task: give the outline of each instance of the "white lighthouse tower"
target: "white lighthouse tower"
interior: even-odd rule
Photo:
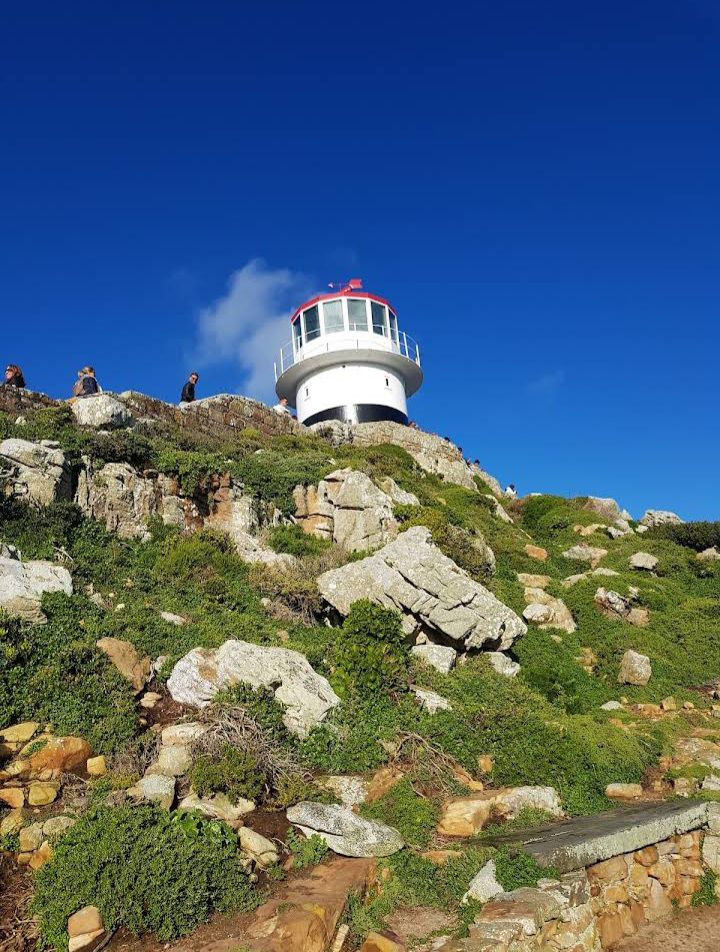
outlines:
[[[276,394],[296,407],[298,420],[307,425],[331,419],[352,423],[386,420],[408,423],[407,399],[419,389],[423,379],[418,345],[399,327],[396,311],[387,300],[363,291],[361,280],[355,278],[339,291],[314,297],[298,307],[291,317],[291,341],[281,349],[275,368]]]

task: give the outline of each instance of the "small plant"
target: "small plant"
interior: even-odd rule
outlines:
[[[217,758],[206,756],[198,757],[192,767],[189,775],[193,786],[200,797],[210,796],[219,792],[224,793],[235,803],[241,798],[253,800],[259,797],[265,787],[266,779],[265,772],[249,751],[241,751],[225,744]]]
[[[508,892],[521,887],[536,887],[539,880],[543,878],[559,878],[559,872],[553,867],[540,868],[534,858],[521,850],[502,846],[495,857],[496,873],[497,880]]]
[[[406,777],[392,787],[383,797],[372,803],[362,805],[360,813],[366,818],[379,820],[397,829],[409,845],[419,848],[426,847],[431,838],[437,823],[438,813],[436,805],[415,791],[410,779]]]
[[[317,555],[331,546],[330,540],[320,538],[305,532],[300,526],[294,524],[277,526],[270,531],[268,540],[271,548],[276,552],[298,556]]]
[[[707,869],[700,879],[700,887],[692,896],[691,902],[693,906],[711,905],[718,902],[718,896],[716,892],[718,877],[717,873],[711,869]]]
[[[19,838],[17,834],[11,833],[4,833],[0,838],[0,852],[18,853],[20,849]]]
[[[286,843],[293,857],[293,869],[299,869],[316,865],[324,861],[328,853],[329,848],[325,840],[317,834],[306,837],[299,836],[292,828],[287,834]]]
[[[347,698],[354,694],[364,698],[370,698],[390,692],[400,692],[407,689],[408,673],[408,661],[399,614],[364,599],[353,604],[338,635],[333,657],[335,668],[335,686],[341,696]]]

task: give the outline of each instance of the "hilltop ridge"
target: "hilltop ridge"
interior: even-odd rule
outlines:
[[[509,904],[532,901],[537,927],[521,941],[508,925],[506,949],[554,949],[562,911],[536,896],[561,874],[540,869],[528,852],[495,844],[488,834],[610,809],[618,800],[653,807],[670,795],[711,798],[720,785],[720,733],[714,701],[720,670],[720,526],[685,522],[673,513],[651,510],[636,522],[612,498],[506,497],[497,482],[444,438],[395,423],[319,424],[310,430],[248,398],[222,394],[180,408],[138,393],[104,394],[71,404],[0,386],[0,779],[2,876],[30,902],[42,943],[59,948],[91,948],[119,928],[168,940],[189,933],[216,910],[241,910],[231,948],[281,949],[281,932],[298,952],[326,952],[348,901],[349,948],[395,952],[410,941],[396,915],[403,906],[433,911],[434,949],[483,950],[504,889]],[[579,900],[573,941],[585,949],[610,948],[637,903],[633,930],[671,904],[712,893],[718,860],[711,847],[715,824],[704,803],[648,829],[642,850],[667,841],[670,863],[629,896],[619,875],[603,884],[602,901]],[[278,911],[275,881],[289,894],[310,865],[331,883],[337,863],[327,851],[355,858],[341,894],[322,893],[326,925]],[[611,856],[597,852],[578,867],[565,857],[562,874],[592,877]],[[112,855],[131,872],[121,883],[103,871]],[[140,875],[148,849],[158,857],[157,876]],[[272,906],[276,922],[261,940],[259,923]],[[241,916],[268,896],[253,924]],[[70,920],[89,906],[83,931]],[[30,948],[35,925],[19,930]],[[170,882],[158,874],[170,862],[175,872]],[[516,923],[520,905],[501,913]]]

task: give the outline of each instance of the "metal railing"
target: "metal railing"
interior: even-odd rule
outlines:
[[[307,344],[294,350],[292,340],[279,349],[279,361],[274,363],[275,380],[290,368],[304,359],[335,351],[344,351],[354,349],[396,353],[420,366],[420,354],[418,342],[401,330],[398,341],[379,335],[364,334],[351,340],[345,335],[338,339],[339,335],[325,335],[322,339],[316,338]],[[381,343],[385,346],[376,346]]]

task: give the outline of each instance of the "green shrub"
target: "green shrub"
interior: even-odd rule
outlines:
[[[416,793],[410,779],[406,777],[396,784],[381,798],[371,804],[363,804],[360,810],[361,815],[369,819],[379,820],[397,829],[409,845],[420,848],[426,847],[434,832],[438,818],[438,807],[425,797]]]
[[[338,634],[333,655],[335,673],[333,681],[341,697],[347,698],[354,694],[363,698],[370,698],[390,692],[399,692],[407,689],[408,673],[408,660],[399,614],[364,599],[353,604]]]
[[[295,556],[316,555],[330,547],[331,541],[320,538],[305,532],[299,525],[281,525],[272,529],[269,535],[269,545],[275,552],[290,554]]]
[[[494,858],[496,866],[496,877],[498,881],[508,892],[521,887],[536,887],[540,879],[545,878],[555,879],[559,877],[559,872],[553,867],[539,867],[535,859],[522,850],[509,847],[501,847]]]
[[[329,848],[325,840],[316,833],[308,837],[301,836],[291,829],[287,834],[286,843],[293,857],[293,869],[297,870],[322,863],[329,852]]]
[[[107,930],[123,926],[135,934],[153,933],[161,943],[189,933],[214,911],[252,907],[258,901],[243,869],[236,834],[222,822],[208,821],[193,813],[170,814],[154,807],[112,808],[101,807],[84,814],[59,842],[52,858],[36,875],[31,913],[38,919],[41,948],[67,949],[67,917],[89,903],[98,907]]]
[[[241,798],[252,800],[259,798],[265,786],[265,774],[261,766],[249,752],[238,750],[229,745],[225,745],[217,758],[206,755],[197,757],[191,768],[189,776],[195,791],[202,797],[211,796],[216,793],[225,793],[231,801],[236,802]]]
[[[720,547],[720,521],[696,521],[678,524],[670,523],[654,527],[646,534],[645,539],[660,538],[665,539],[699,552],[712,547]]]

